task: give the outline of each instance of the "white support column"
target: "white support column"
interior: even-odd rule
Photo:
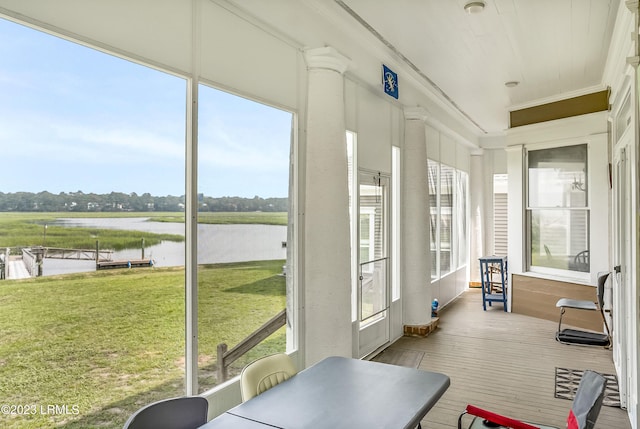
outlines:
[[[525,248],[526,244],[525,235],[525,195],[526,190],[524,186],[525,180],[525,170],[526,166],[524,165],[525,151],[523,145],[512,145],[505,149],[507,153],[508,181],[508,192],[509,196],[508,205],[508,262],[509,284],[512,284],[511,279],[514,274],[522,274],[526,269],[527,265],[525,261],[527,254]],[[511,300],[513,294],[509,293],[509,299]]]
[[[429,192],[428,185],[426,139],[425,121],[427,117],[427,110],[419,108],[405,108],[405,139],[403,149],[403,173],[402,178],[403,200],[402,225],[403,259],[403,309],[405,329],[405,333],[416,334],[429,333],[427,328],[431,321],[431,270],[429,228]]]
[[[303,307],[304,365],[309,366],[330,355],[352,357],[352,343],[350,242],[344,87],[343,75],[350,61],[331,47],[306,50],[305,57],[308,68],[308,89],[306,125],[306,159],[304,224],[304,278]]]
[[[492,209],[485,205],[485,197],[483,189],[486,182],[485,178],[484,165],[485,160],[481,149],[476,153],[471,153],[470,178],[469,194],[470,200],[470,233],[471,245],[469,266],[470,264],[470,281],[475,282],[480,282],[480,277],[479,258],[487,255],[487,247],[485,237],[485,220],[487,215],[486,210]]]

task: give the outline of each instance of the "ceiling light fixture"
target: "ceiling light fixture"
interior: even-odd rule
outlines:
[[[519,82],[517,81],[509,81],[505,83],[505,85],[506,87],[511,88],[515,87],[519,85]]]
[[[485,2],[483,1],[469,1],[464,5],[464,9],[467,13],[471,14],[475,14],[479,13],[483,11],[485,7]]]

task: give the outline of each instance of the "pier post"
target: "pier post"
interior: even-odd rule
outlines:
[[[32,249],[35,256],[35,262],[37,270],[36,273],[36,277],[41,277],[43,274],[43,265],[42,267],[44,256],[44,247],[40,247],[42,248],[34,248]]]

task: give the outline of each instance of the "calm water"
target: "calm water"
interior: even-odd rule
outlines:
[[[238,262],[256,260],[267,260],[286,259],[286,249],[283,245],[287,238],[287,227],[267,225],[211,225],[203,224],[198,226],[198,263]],[[70,227],[84,227],[138,231],[184,235],[184,224],[163,222],[150,222],[145,218],[74,218],[72,219],[59,219],[60,224]],[[155,266],[184,266],[185,244],[166,241],[158,245],[146,247],[144,257],[153,259]],[[86,261],[45,259],[43,265],[44,276],[67,273],[91,271],[95,271],[95,261]],[[141,259],[142,249],[114,252],[113,260]]]

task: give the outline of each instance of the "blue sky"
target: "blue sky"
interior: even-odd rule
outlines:
[[[159,196],[184,194],[186,79],[154,70],[5,20],[0,19],[0,172],[0,192],[77,192],[93,193],[125,192],[148,193]],[[291,114],[207,87],[201,87],[199,126],[199,192],[209,196],[287,197]]]

